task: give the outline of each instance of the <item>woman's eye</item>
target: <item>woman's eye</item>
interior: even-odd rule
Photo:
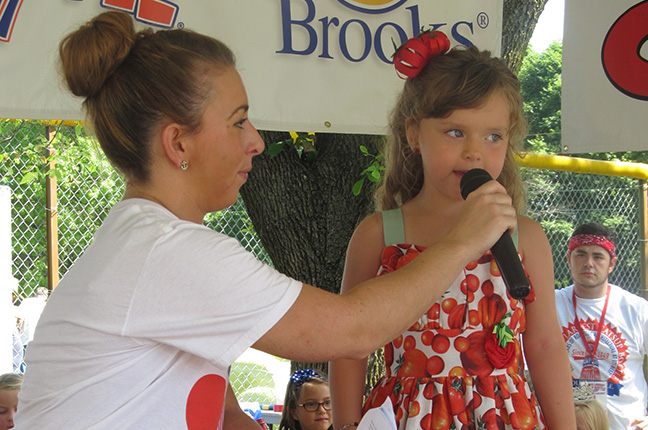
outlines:
[[[246,118],[244,118],[239,121],[235,123],[235,126],[239,128],[243,128],[248,119]]]
[[[456,129],[451,129],[453,130],[449,130],[445,133],[452,137],[459,138],[463,136],[463,134],[460,130]]]

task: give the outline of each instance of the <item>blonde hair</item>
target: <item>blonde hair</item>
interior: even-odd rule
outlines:
[[[577,430],[609,430],[609,424],[607,412],[599,402],[595,400],[584,400],[582,401],[575,401],[575,406]]]
[[[235,65],[234,55],[227,46],[215,39],[184,29],[163,30],[155,32],[149,29],[136,32],[132,19],[127,13],[111,11],[102,13],[63,39],[60,44],[59,51],[62,72],[68,87],[73,94],[85,98],[83,103],[102,149],[113,165],[130,179],[146,181],[150,173],[151,151],[148,143],[156,126],[167,120],[180,124],[190,132],[198,131],[202,124],[202,118],[207,102],[214,92],[208,78],[210,72],[220,72]]]
[[[446,54],[432,58],[418,76],[407,80],[390,118],[390,133],[385,148],[386,173],[383,183],[377,191],[375,197],[378,208],[385,210],[399,207],[417,195],[423,184],[423,171],[421,157],[414,154],[407,141],[405,125],[407,121],[413,121],[417,123],[424,118],[445,118],[457,109],[477,108],[485,104],[492,95],[497,93],[503,95],[509,103],[510,112],[509,144],[503,169],[497,180],[505,187],[512,198],[514,206],[521,212],[524,205],[523,188],[514,154],[526,133],[527,125],[522,112],[522,102],[519,80],[500,59],[492,57],[489,51],[481,51],[474,46],[469,48],[455,47]]]
[[[6,373],[1,375],[0,376],[0,390],[20,390],[22,385],[23,380],[23,376],[21,374],[11,373]]]

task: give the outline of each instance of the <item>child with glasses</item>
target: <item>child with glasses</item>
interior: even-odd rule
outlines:
[[[332,424],[331,403],[328,379],[322,372],[317,372],[312,369],[302,369],[294,372],[291,376],[286,392],[282,417],[279,428],[281,430],[332,430]]]

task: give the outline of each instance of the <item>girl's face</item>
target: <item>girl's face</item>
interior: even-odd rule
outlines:
[[[298,406],[290,411],[293,418],[300,423],[302,430],[327,430],[332,424],[331,411],[325,409],[320,403],[327,402],[330,406],[330,393],[328,384],[305,382],[303,385],[299,396],[296,400],[298,405],[311,404],[317,403],[317,409],[313,412],[308,411],[302,406]]]
[[[423,190],[439,193],[453,199],[462,199],[460,192],[460,180],[465,172],[474,168],[482,168],[489,172],[493,178],[497,178],[502,171],[509,143],[510,108],[505,96],[495,92],[482,107],[466,109],[457,109],[445,118],[424,118],[418,124],[407,122],[406,127],[408,142],[413,150],[419,149],[423,164],[424,176]]]
[[[0,430],[12,429],[14,426],[14,416],[17,409],[18,401],[18,395],[20,390],[12,390],[0,389]]]

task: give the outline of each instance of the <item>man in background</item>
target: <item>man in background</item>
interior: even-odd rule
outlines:
[[[608,277],[616,264],[616,234],[599,223],[587,223],[576,228],[569,242],[567,258],[574,284],[561,290],[556,290],[556,307],[570,359],[574,390],[593,389],[594,397],[607,408],[611,430],[624,430],[642,428],[648,425],[647,409],[648,387],[643,371],[643,364],[648,351],[648,301],[608,282]]]

